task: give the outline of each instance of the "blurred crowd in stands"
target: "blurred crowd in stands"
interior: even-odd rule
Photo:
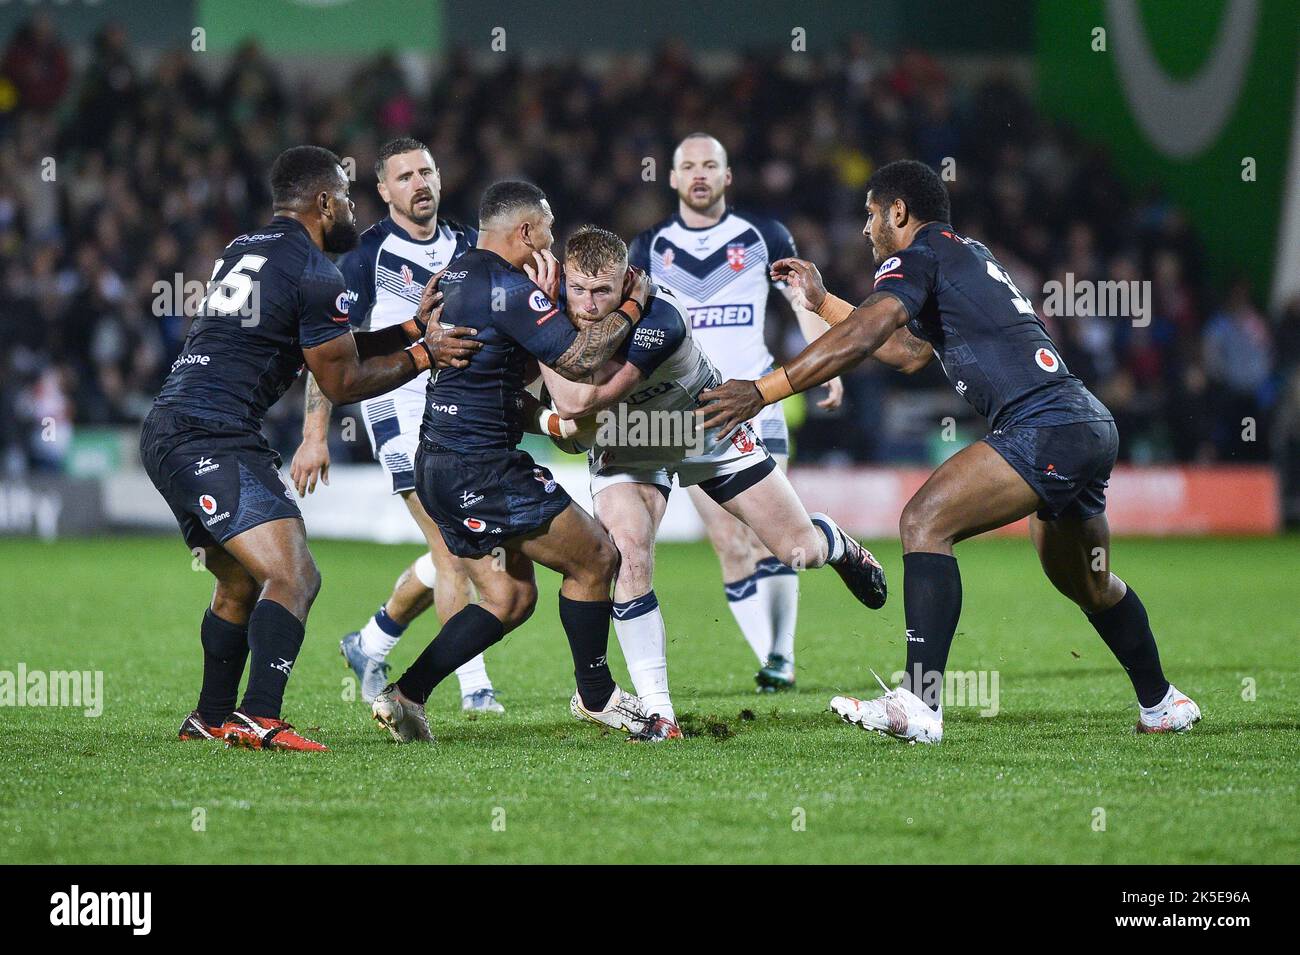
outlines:
[[[176,280],[204,283],[227,240],[269,218],[268,169],[282,147],[310,141],[355,160],[358,218],[363,227],[383,215],[370,172],[379,144],[410,133],[428,142],[442,171],[444,215],[474,223],[479,192],[494,179],[524,175],[547,189],[559,219],[557,238],[588,220],[613,227],[628,238],[673,210],[668,171],[673,143],[694,129],[712,132],[730,148],[734,203],[772,214],[787,222],[803,255],[821,264],[829,286],[848,299],[867,294],[873,271],[860,235],[865,181],[875,166],[897,158],[917,157],[946,172],[957,229],[986,241],[1038,307],[1051,280],[1150,280],[1153,300],[1149,326],[1114,317],[1047,318],[1069,366],[1111,407],[1119,422],[1125,458],[1141,461],[1265,460],[1284,432],[1300,434],[1300,302],[1270,315],[1245,282],[1210,287],[1200,246],[1186,218],[1156,191],[1136,193],[1123,185],[1105,156],[1038,116],[1023,85],[997,72],[958,86],[939,61],[919,52],[889,57],[858,36],[825,58],[744,56],[722,69],[670,44],[639,62],[523,64],[514,60],[489,69],[463,53],[447,57],[426,87],[414,88],[391,57],[358,64],[348,82],[327,87],[287,78],[272,58],[250,45],[214,69],[185,51],[152,55],[147,70],[122,29],[106,28],[78,58],[39,14],[0,54],[0,465],[7,472],[59,467],[72,426],[128,425],[140,421],[181,345],[188,326]],[[953,414],[971,438],[981,429],[935,367],[908,379],[871,362],[848,378],[846,408],[828,415],[810,407],[796,437],[799,461],[930,461],[938,417]],[[267,428],[282,451],[295,447],[301,403],[290,398],[277,408]],[[797,329],[775,296],[769,330],[779,356],[800,348]],[[1255,421],[1254,440],[1243,440],[1243,418]]]

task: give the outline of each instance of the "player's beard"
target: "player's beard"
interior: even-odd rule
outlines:
[[[897,249],[897,236],[891,224],[887,222],[881,226],[879,241],[872,241],[872,252],[874,263],[878,266]]]
[[[417,202],[418,197],[413,197],[409,207],[404,214],[415,224],[423,226],[436,217],[438,208],[436,197],[430,197],[431,200],[425,208],[425,211],[418,211]]]
[[[694,196],[690,187],[680,196],[681,200],[692,210],[699,213],[706,212],[716,205],[722,196],[721,192],[709,187],[707,198],[700,199]]]
[[[340,219],[335,219],[332,225],[323,234],[323,248],[325,252],[334,254],[347,252],[355,248],[358,242],[358,231],[355,220],[344,221]]]

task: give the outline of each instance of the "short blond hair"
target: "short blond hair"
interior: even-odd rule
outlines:
[[[587,275],[594,275],[604,270],[626,264],[628,255],[627,246],[619,236],[612,232],[592,225],[584,225],[566,240],[564,252],[566,264]]]

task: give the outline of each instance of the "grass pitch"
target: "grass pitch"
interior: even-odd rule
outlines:
[[[259,753],[174,740],[175,729],[197,696],[201,661],[196,630],[211,587],[179,541],[167,537],[55,542],[0,540],[1,669],[103,671],[105,707],[98,719],[66,707],[0,707],[0,862],[187,862],[1300,862],[1300,672],[1295,584],[1300,546],[1296,540],[1120,541],[1114,569],[1133,583],[1151,612],[1168,675],[1201,704],[1206,719],[1187,737],[1137,737],[1130,683],[1078,611],[1049,589],[1027,540],[979,540],[959,546],[966,604],[950,667],[998,672],[999,712],[982,718],[979,706],[946,707],[946,741],[939,747],[909,747],[844,725],[825,711],[832,694],[873,692],[872,667],[886,676],[903,665],[901,567],[897,543],[874,547],[891,575],[891,602],[877,615],[857,607],[828,570],[803,574],[797,656],[799,691],[762,697],[752,691],[755,662],[724,605],[716,563],[706,545],[661,545],[657,589],[669,623],[671,678],[678,712],[696,735],[678,744],[636,747],[569,719],[572,670],[555,609],[556,576],[540,570],[542,595],[535,618],[488,654],[489,668],[508,710],[504,717],[463,718],[453,678],[429,702],[436,747],[394,746],[355,700],[336,644],[385,598],[398,571],[419,552],[411,547],[315,542],[324,582],[290,686],[285,716],[333,748],[324,755]],[[436,631],[432,612],[412,627],[392,657],[398,674]],[[611,633],[611,659],[620,682],[629,685]]]

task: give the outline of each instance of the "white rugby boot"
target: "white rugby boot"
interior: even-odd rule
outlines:
[[[575,692],[570,702],[570,712],[574,718],[625,732],[630,736],[646,735],[654,726],[659,714],[650,712],[644,701],[616,686],[613,694],[603,710],[597,711],[589,710],[583,705],[579,693]]]
[[[396,741],[400,743],[435,741],[428,724],[424,706],[406,697],[395,684],[389,684],[372,700],[372,712],[374,719],[388,730]]]
[[[850,697],[838,696],[832,699],[828,708],[846,722],[912,743],[940,743],[943,733],[942,707],[937,713],[913,693],[901,687],[889,689],[873,671],[875,677],[885,691],[884,696],[865,701]]]
[[[1170,684],[1166,696],[1154,707],[1140,707],[1138,720],[1135,730],[1140,733],[1186,732],[1203,717],[1197,704]]]

